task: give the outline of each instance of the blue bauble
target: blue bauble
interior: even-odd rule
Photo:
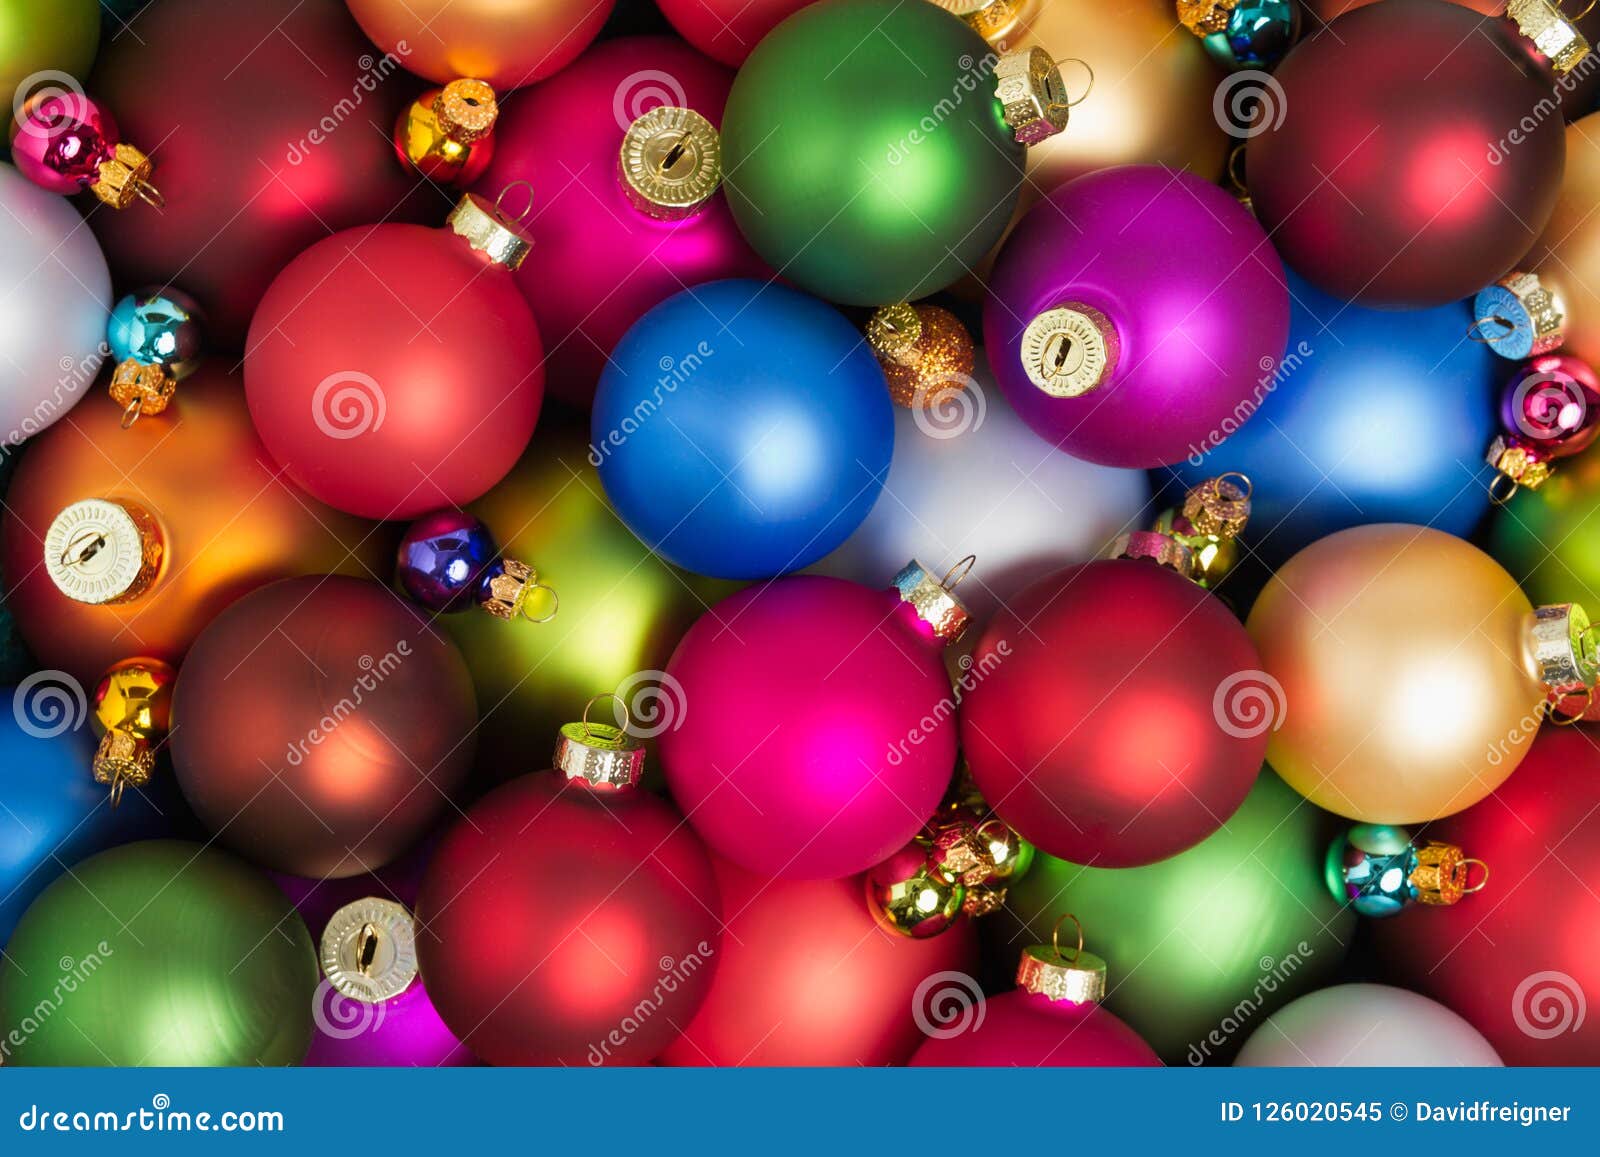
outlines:
[[[182,380],[197,368],[203,356],[203,315],[197,303],[185,293],[169,288],[144,290],[121,297],[113,308],[107,324],[107,342],[114,362],[131,360],[146,365],[162,365],[176,379]]]
[[[1300,10],[1298,0],[1242,0],[1231,12],[1227,29],[1201,38],[1206,52],[1216,63],[1230,70],[1270,70],[1281,60],[1298,38],[1300,26]]]
[[[89,711],[83,690],[58,672],[45,672],[23,681],[17,688],[0,689],[0,946],[4,945],[29,904],[45,887],[78,861],[116,844],[168,834],[168,818],[176,808],[169,793],[127,788],[117,809],[110,808],[107,786],[93,782],[90,765],[97,744],[88,721]]]
[[[1243,541],[1271,565],[1283,560],[1314,540],[1355,525],[1386,522],[1424,524],[1458,536],[1470,533],[1489,507],[1488,484],[1493,475],[1483,456],[1497,429],[1495,411],[1499,380],[1507,365],[1467,334],[1473,317],[1465,302],[1405,313],[1366,309],[1328,297],[1290,272],[1291,324],[1286,356],[1276,367],[1264,367],[1255,413],[1241,412],[1242,425],[1229,424],[1184,462],[1152,473],[1170,501],[1181,501],[1181,489],[1229,470],[1243,472],[1253,482],[1252,515]]]
[[[883,374],[859,332],[832,306],[792,289],[748,280],[726,280],[683,291],[646,313],[619,342],[601,378],[591,421],[591,456],[617,514],[640,539],[668,560],[695,573],[725,579],[759,579],[801,569],[834,549],[863,521],[881,491],[895,443],[892,408]]]
[[[431,611],[449,613],[468,609],[484,600],[486,584],[495,572],[500,553],[491,532],[478,518],[461,510],[441,510],[422,516],[410,525],[400,541],[397,559],[397,579],[411,599]]]

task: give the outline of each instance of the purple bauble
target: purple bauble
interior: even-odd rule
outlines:
[[[398,548],[397,577],[404,591],[420,605],[435,612],[463,611],[483,600],[485,585],[498,569],[499,551],[490,531],[479,519],[461,510],[447,509],[425,514],[408,527]]]
[[[1527,360],[1503,387],[1499,417],[1505,430],[1517,443],[1549,459],[1568,457],[1588,448],[1600,433],[1600,381],[1593,370],[1580,359],[1563,353],[1549,353]]]
[[[1010,236],[996,264],[982,318],[987,353],[1001,389],[1029,426],[1044,439],[1077,457],[1105,465],[1147,468],[1179,462],[1219,438],[1224,418],[1236,423],[1249,416],[1282,356],[1288,336],[1289,300],[1282,265],[1260,225],[1230,194],[1196,176],[1156,166],[1127,166],[1092,173],[1061,186],[1029,212]]]

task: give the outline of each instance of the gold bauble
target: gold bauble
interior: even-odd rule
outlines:
[[[1297,791],[1326,810],[1366,823],[1413,824],[1456,813],[1486,797],[1515,770],[1540,724],[1543,693],[1531,652],[1532,606],[1510,575],[1485,553],[1460,538],[1419,526],[1380,523],[1341,531],[1308,546],[1282,567],[1264,589],[1247,622],[1265,671],[1243,673],[1240,683],[1218,697],[1219,719],[1254,728],[1272,727],[1266,761]]]
[[[1566,308],[1566,337],[1563,351],[1592,364],[1600,364],[1600,216],[1593,208],[1600,199],[1600,113],[1593,113],[1566,126],[1566,167],[1557,203],[1543,235],[1520,266],[1527,271],[1537,273],[1544,286],[1563,298]]]
[[[171,694],[175,673],[170,666],[158,660],[135,658],[118,663],[108,670],[94,691],[94,715],[98,731],[122,730],[143,741],[158,742],[169,729]]]

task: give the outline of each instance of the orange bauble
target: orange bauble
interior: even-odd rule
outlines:
[[[198,632],[233,600],[264,583],[305,573],[336,572],[387,579],[391,565],[391,536],[312,500],[279,475],[253,431],[239,378],[208,364],[183,383],[167,411],[121,430],[122,409],[97,391],[64,420],[28,443],[7,496],[3,524],[3,571],[10,585],[5,596],[25,639],[43,667],[64,670],[90,687],[110,664],[135,654],[177,663]],[[57,513],[72,503],[93,498],[132,502],[154,516],[165,550],[153,582],[140,597],[115,605],[91,605],[71,600],[57,588],[44,564],[44,538]]]

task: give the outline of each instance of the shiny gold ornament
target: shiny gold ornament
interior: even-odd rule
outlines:
[[[497,99],[493,88],[484,81],[468,78],[460,78],[449,83],[435,95],[430,103],[434,113],[449,139],[462,144],[472,144],[487,138],[498,117]]]
[[[164,553],[164,537],[158,524],[142,507],[130,501],[87,499],[67,505],[52,521],[44,539],[44,564],[57,589],[73,601],[95,605],[131,602],[145,593],[156,580]]]
[[[343,996],[364,1003],[379,1003],[404,993],[418,975],[414,917],[402,904],[383,898],[367,897],[345,905],[332,915],[321,937],[319,956],[322,970],[329,984]]]
[[[913,844],[866,874],[865,881],[867,902],[879,924],[888,930],[913,939],[926,939],[946,931],[961,916],[966,893],[964,886],[946,879],[933,870],[921,845]]]
[[[103,734],[90,769],[96,782],[109,786],[111,806],[117,807],[126,786],[144,787],[154,774],[155,748],[163,741],[170,727],[171,690],[176,674],[170,665],[155,659],[138,658],[121,661],[104,673],[94,692],[94,719]]]
[[[978,885],[967,888],[961,914],[974,918],[980,918],[991,915],[1003,909],[1007,894],[1007,888],[1003,886]]]
[[[1232,473],[1203,481],[1187,492],[1182,508],[1161,512],[1150,530],[1124,533],[1114,540],[1106,555],[1112,558],[1149,558],[1174,570],[1207,589],[1214,588],[1236,564],[1239,552],[1236,540],[1248,522],[1250,507],[1250,480],[1242,474]]]
[[[720,186],[723,176],[719,133],[707,118],[690,108],[659,105],[636,118],[627,129],[620,149],[619,163],[625,191],[631,203],[643,213],[660,220],[682,220],[701,212]]]
[[[463,78],[422,94],[400,115],[395,127],[394,144],[400,155],[423,175],[440,184],[466,186],[476,181],[487,167],[492,154],[492,130],[498,115],[498,104],[493,88],[481,80]]]
[[[1078,1004],[1099,1002],[1105,996],[1107,969],[1104,959],[1083,950],[1083,929],[1074,915],[1066,914],[1058,919],[1052,931],[1052,944],[1028,947],[1019,962],[1016,978],[1017,986],[1023,990],[1052,1000]],[[1071,920],[1077,935],[1077,946],[1063,949],[1060,944],[1061,925]]]
[[[946,878],[971,888],[996,885],[1020,876],[1031,862],[1032,846],[1002,820],[991,815],[983,819],[968,812],[951,820],[937,817],[932,825],[929,860],[934,870]]]
[[[518,220],[502,214],[500,206],[507,193],[519,183],[506,186],[492,204],[477,194],[469,192],[463,195],[445,221],[455,234],[466,240],[471,248],[483,252],[491,261],[513,271],[519,268],[531,248],[532,241],[520,230]],[[533,209],[531,196],[524,216]]]
[[[1177,12],[1180,22],[1194,35],[1202,37],[1225,31],[1239,0],[1177,0]]]
[[[877,309],[867,324],[867,340],[885,375],[891,398],[896,404],[909,409],[931,410],[947,403],[972,384],[975,359],[974,344],[966,329],[952,313],[937,306],[901,303]]]
[[[141,416],[159,414],[166,410],[176,390],[177,380],[164,366],[157,364],[144,364],[130,358],[117,364],[114,369],[108,391],[113,401],[124,409],[123,428],[128,427]]]

